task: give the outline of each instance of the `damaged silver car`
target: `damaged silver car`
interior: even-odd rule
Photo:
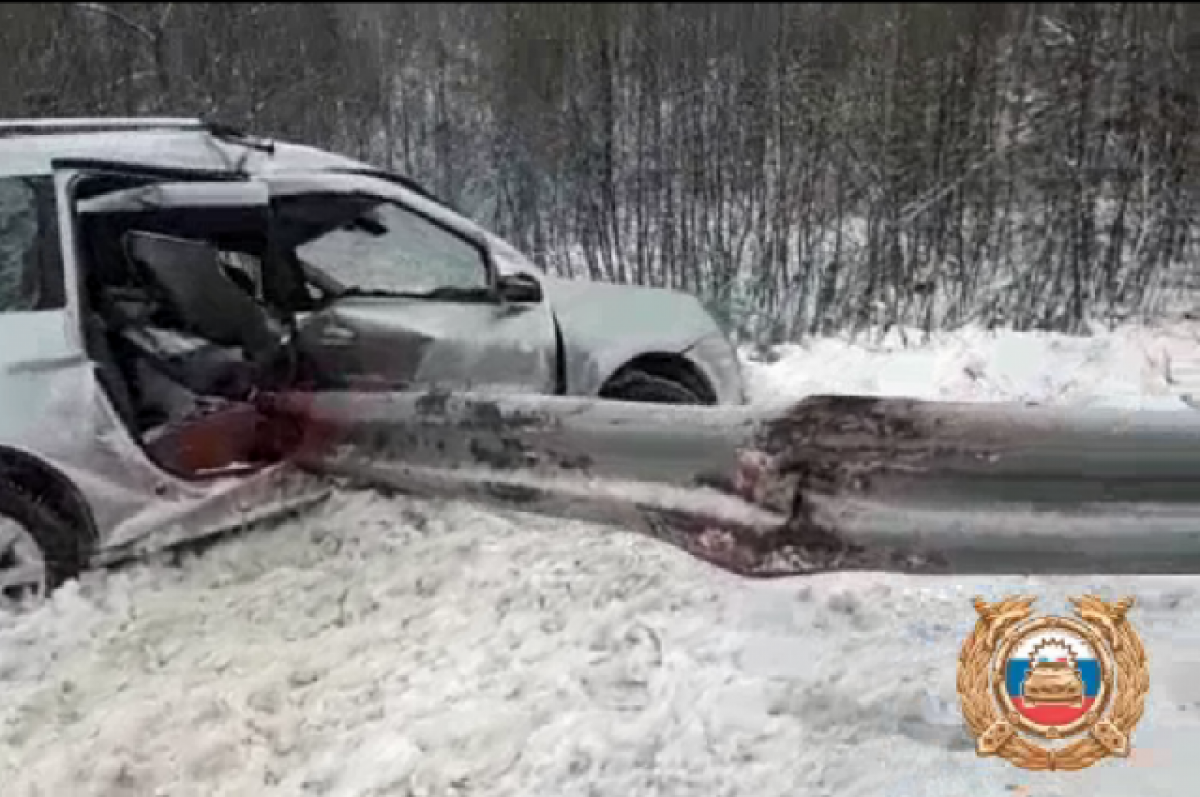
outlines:
[[[315,391],[405,391],[440,387],[490,392],[585,396],[636,402],[707,405],[743,403],[743,386],[734,347],[696,299],[681,292],[558,279],[406,178],[318,149],[255,139],[206,122],[168,119],[0,122],[0,605],[36,599],[88,566],[290,512],[322,498],[329,488],[283,464],[296,439],[296,429],[267,428],[256,401],[300,384]]]

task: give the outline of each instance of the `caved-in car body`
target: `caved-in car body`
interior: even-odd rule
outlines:
[[[205,125],[171,120],[111,121],[0,126],[0,597],[41,593],[87,566],[301,508],[324,496],[326,486],[278,462],[284,445],[253,408],[261,395],[299,383],[321,390],[405,390],[437,386],[676,403],[741,403],[744,394],[732,346],[696,300],[684,293],[554,279],[504,243],[404,179],[318,149],[250,140]]]

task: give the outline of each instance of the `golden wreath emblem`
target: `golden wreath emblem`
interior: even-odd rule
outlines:
[[[1131,734],[1142,716],[1149,683],[1147,658],[1141,639],[1126,617],[1135,600],[1128,596],[1111,604],[1092,594],[1070,599],[1078,617],[1033,616],[1033,596],[1012,596],[991,605],[977,597],[973,602],[979,617],[972,633],[964,640],[957,666],[957,686],[963,715],[981,757],[998,756],[1026,770],[1082,770],[1106,758],[1129,756]]]

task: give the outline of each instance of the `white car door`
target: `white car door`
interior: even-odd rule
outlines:
[[[289,303],[300,319],[297,339],[324,388],[405,390],[438,387],[509,392],[553,393],[557,386],[557,339],[550,307],[536,292],[519,297],[504,290],[484,240],[464,218],[389,181],[361,175],[334,173],[267,175],[277,238],[286,249],[280,256],[301,276],[307,295]]]

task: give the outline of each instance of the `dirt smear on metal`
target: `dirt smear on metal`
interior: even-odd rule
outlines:
[[[734,467],[717,474],[704,473],[705,463],[697,463],[690,477],[685,467],[674,487],[715,490],[784,520],[757,525],[713,514],[697,499],[697,509],[644,502],[643,496],[593,502],[621,504],[645,520],[641,531],[720,568],[746,577],[774,577],[838,570],[877,570],[911,572],[947,572],[946,562],[933,551],[883,549],[856,544],[838,531],[836,518],[818,511],[816,498],[870,498],[879,475],[916,474],[960,457],[987,456],[983,442],[965,440],[963,431],[928,403],[913,400],[817,395],[764,418],[738,451]],[[482,399],[457,407],[452,396],[430,392],[417,403],[418,414],[443,420],[467,438],[464,463],[445,463],[450,472],[459,467],[483,467],[505,474],[590,474],[592,462],[585,453],[564,450],[555,430],[561,421],[551,413],[519,411]],[[489,500],[528,511],[586,500],[567,498],[536,482],[518,487],[498,483],[487,487],[445,486],[443,492],[472,492]],[[427,447],[448,432],[439,423],[426,432],[411,431],[416,440],[391,432],[390,446]]]
[[[955,440],[943,423],[916,401],[821,395],[803,401],[763,424],[751,447],[740,452],[736,472],[729,477],[701,477],[697,483],[718,489],[788,518],[783,524],[767,528],[754,528],[703,515],[644,507],[657,536],[719,567],[748,577],[775,577],[836,570],[879,570],[909,572],[946,572],[946,563],[934,552],[870,548],[848,541],[816,508],[813,497],[870,496],[874,478],[883,473],[916,473],[949,456],[980,456],[979,447]]]

